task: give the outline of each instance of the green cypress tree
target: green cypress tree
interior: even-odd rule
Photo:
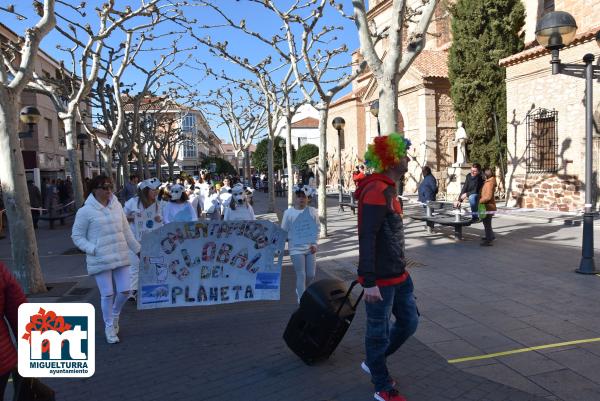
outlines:
[[[451,86],[451,95],[457,120],[462,120],[471,143],[469,150],[470,161],[492,167],[500,166],[500,155],[506,161],[506,103],[505,68],[498,65],[499,60],[522,50],[524,45],[522,28],[525,20],[525,11],[521,0],[458,0],[450,9],[452,17],[451,24],[453,39],[449,54],[449,78]],[[498,119],[498,129],[500,136],[500,144],[496,139],[493,116],[494,111]]]

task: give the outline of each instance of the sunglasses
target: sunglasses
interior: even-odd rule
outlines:
[[[112,184],[103,184],[105,185],[98,186],[97,189],[102,189],[106,191],[112,191],[114,187],[113,186]]]

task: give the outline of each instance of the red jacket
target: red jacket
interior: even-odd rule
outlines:
[[[0,262],[0,376],[4,375],[15,368],[17,364],[17,353],[12,341],[8,327],[4,318],[5,316],[9,324],[13,334],[16,337],[18,333],[18,307],[23,303],[28,302],[20,285],[5,265]]]
[[[406,280],[409,274],[405,271],[404,234],[401,205],[398,199],[394,181],[382,174],[373,174],[362,180],[355,194],[358,201],[359,266],[358,270],[359,282],[366,288],[376,286],[380,287],[399,284]]]

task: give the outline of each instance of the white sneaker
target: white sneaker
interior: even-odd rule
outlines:
[[[362,361],[361,363],[361,367],[363,371],[369,374],[371,374],[369,367],[366,365],[365,361]]]
[[[107,326],[106,325],[105,330],[106,339],[109,344],[114,344],[119,342],[120,341],[116,333],[115,334],[115,330],[114,326]]]
[[[119,319],[120,315],[113,315],[113,324],[115,335],[118,335],[119,331]]]

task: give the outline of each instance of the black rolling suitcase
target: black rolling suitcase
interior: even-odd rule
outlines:
[[[292,315],[284,333],[283,337],[289,348],[307,364],[311,364],[328,358],[333,352],[344,336],[354,317],[357,306],[363,295],[362,291],[356,302],[352,301],[351,292],[358,282],[354,281],[348,290],[342,281],[333,279],[324,279],[311,284],[302,296],[298,310]]]

